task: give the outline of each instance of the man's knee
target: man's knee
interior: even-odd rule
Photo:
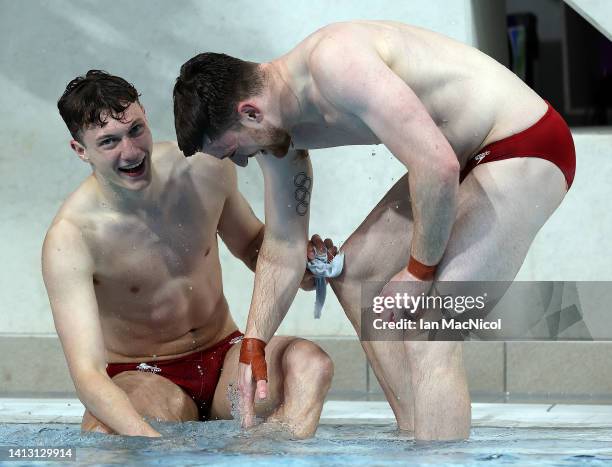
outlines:
[[[440,342],[410,341],[406,343],[407,356],[413,379],[421,379],[430,375],[463,369],[462,344],[459,342]]]
[[[334,369],[333,362],[327,353],[314,343],[303,339],[295,339],[287,348],[283,357],[285,367],[287,374],[291,374],[311,381],[315,381],[327,386],[330,384],[333,377]]]
[[[107,434],[115,434],[115,432],[106,425],[100,421],[87,410],[86,409],[82,419],[81,428],[81,432],[93,432]]]

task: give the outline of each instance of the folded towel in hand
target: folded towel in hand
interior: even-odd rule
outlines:
[[[314,319],[320,319],[322,309],[326,296],[326,278],[334,278],[340,275],[343,269],[344,261],[344,253],[337,254],[330,263],[327,260],[327,248],[324,246],[322,252],[315,249],[316,257],[307,263],[308,270],[313,274],[315,279],[316,295],[314,314]]]

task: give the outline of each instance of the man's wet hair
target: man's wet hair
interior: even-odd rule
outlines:
[[[182,65],[179,76],[176,81],[173,92],[174,104],[175,126],[178,145],[184,155],[188,157],[202,149],[202,142],[205,137],[212,141],[236,123],[240,119],[236,108],[240,101],[261,93],[264,80],[258,64],[241,60],[224,54],[212,53],[202,53],[192,58]]]
[[[109,115],[116,120],[122,120],[125,111],[133,102],[138,102],[139,94],[133,85],[120,77],[112,75],[102,70],[90,70],[83,76],[78,76],[69,82],[63,94],[58,101],[57,105],[61,116],[74,139],[82,143],[81,137],[81,130],[93,126],[104,126]]]

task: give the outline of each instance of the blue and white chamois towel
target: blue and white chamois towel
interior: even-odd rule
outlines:
[[[314,313],[314,319],[320,319],[322,309],[326,296],[326,278],[334,278],[340,275],[343,269],[344,263],[344,253],[337,254],[328,264],[327,259],[327,248],[323,247],[322,251],[315,250],[316,255],[314,259],[307,262],[307,269],[314,275],[316,291],[316,295]]]

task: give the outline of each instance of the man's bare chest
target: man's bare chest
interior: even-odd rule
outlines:
[[[99,223],[92,239],[95,268],[94,278],[101,283],[111,283],[120,286],[138,282],[140,288],[157,286],[160,282],[181,276],[188,277],[209,254],[212,248],[216,249],[216,227],[218,219],[214,219],[216,213],[205,210],[179,212],[154,212],[144,215],[123,216],[118,220]]]

